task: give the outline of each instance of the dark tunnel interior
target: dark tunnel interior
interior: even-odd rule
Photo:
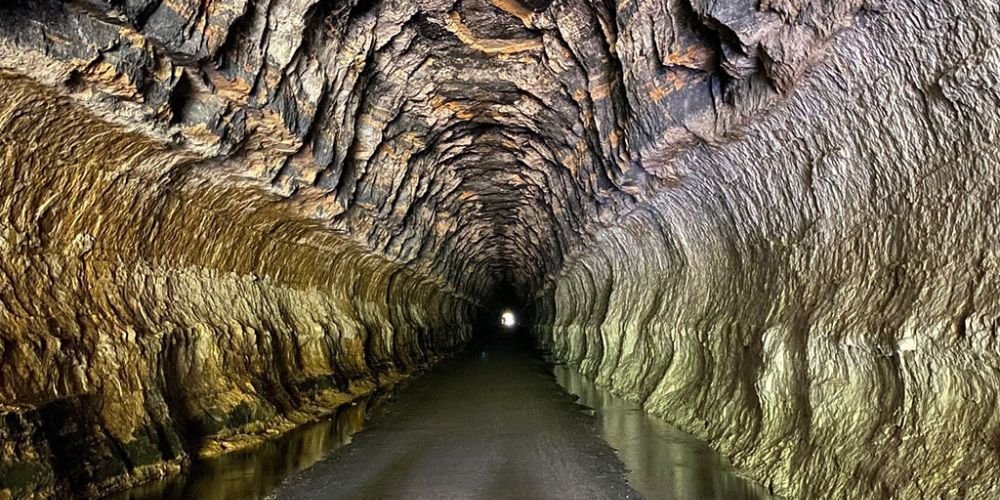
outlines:
[[[297,497],[420,496],[631,498],[665,484],[678,499],[727,494],[718,484],[789,498],[1000,497],[1000,341],[1000,209],[1000,5],[994,0],[299,0],[43,0],[0,3],[0,498],[119,495],[153,483],[152,497],[213,492],[169,482],[226,455],[233,470],[271,470],[240,495]],[[641,457],[676,453],[688,466],[650,461],[637,473]],[[650,451],[655,442],[678,444],[674,451]]]

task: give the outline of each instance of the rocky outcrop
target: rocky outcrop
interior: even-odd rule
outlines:
[[[0,3],[0,323],[0,491],[103,490],[159,473],[192,453],[211,452],[311,417],[456,348],[495,297],[532,302],[539,342],[649,410],[711,440],[754,477],[793,497],[995,493],[996,275],[997,6],[990,0],[936,0],[913,5],[883,0],[350,0],[45,0]]]
[[[1000,495],[998,450],[1000,366],[998,276],[1000,237],[1000,191],[998,6],[991,2],[924,2],[892,5],[864,14],[853,28],[834,39],[825,62],[800,83],[793,98],[749,127],[745,137],[721,148],[692,150],[673,165],[682,181],[582,240],[539,299],[539,342],[617,392],[643,402],[645,408],[712,442],[752,477],[791,498],[993,498]]]

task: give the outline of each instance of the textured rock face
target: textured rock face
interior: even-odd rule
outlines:
[[[661,0],[622,3],[497,0],[438,0],[335,3],[314,0],[176,1],[54,1],[1,7],[0,52],[5,66],[60,89],[104,117],[213,159],[204,168],[279,195],[292,208],[392,259],[443,278],[472,295],[485,296],[503,284],[529,290],[561,267],[562,258],[591,220],[614,215],[678,180],[671,160],[692,145],[723,142],[754,113],[775,102],[815,60],[831,33],[852,22],[861,0],[768,3]]]
[[[0,490],[105,489],[160,473],[192,453],[214,452],[317,414],[454,348],[468,337],[472,320],[492,296],[514,290],[533,301],[539,342],[616,390],[719,446],[754,477],[793,497],[996,493],[997,261],[998,6],[991,0],[936,0],[913,5],[887,0],[403,0],[330,2],[315,0],[49,0],[0,3],[0,443]]]
[[[0,147],[4,153],[0,182],[0,280],[0,494],[47,493],[54,489],[102,491],[163,474],[193,454],[210,454],[234,448],[315,418],[454,349],[469,337],[473,304],[438,281],[368,253],[310,221],[288,217],[275,197],[251,189],[213,184],[197,175],[197,157],[168,150],[148,139],[104,123],[24,78],[0,74]]]
[[[787,496],[802,498],[953,497],[994,498],[1000,495],[998,329],[1000,156],[997,151],[1000,62],[996,31],[1000,6],[993,2],[924,2],[893,5],[861,17],[855,27],[837,37],[824,64],[802,82],[788,102],[751,126],[744,138],[722,148],[693,150],[673,164],[683,181],[581,242],[552,286],[540,295],[539,336],[543,344],[615,390],[644,402],[644,407],[711,441],[755,478]]]

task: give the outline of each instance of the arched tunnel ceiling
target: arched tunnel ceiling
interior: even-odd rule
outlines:
[[[541,286],[589,227],[630,210],[635,204],[684,180],[676,159],[692,147],[722,143],[738,135],[741,125],[786,95],[822,53],[825,41],[854,20],[862,0],[741,1],[678,0],[588,1],[453,0],[328,2],[315,0],[247,0],[226,2],[134,0],[79,0],[0,6],[0,56],[41,81],[59,86],[103,116],[204,156],[192,174],[210,182],[249,184],[277,193],[285,210],[317,219],[331,230],[358,241],[374,252],[439,276],[470,294],[482,296],[501,284],[527,290]]]
[[[219,452],[263,429],[288,429],[452,353],[484,328],[491,296],[513,289],[525,299],[526,320],[537,346],[714,446],[750,476],[790,499],[955,496],[998,499],[1000,340],[998,263],[1000,176],[1000,5],[994,0],[575,0],[553,1],[84,0],[0,1],[0,442],[0,492],[101,492],[158,476],[188,457]],[[37,471],[6,482],[3,470]]]

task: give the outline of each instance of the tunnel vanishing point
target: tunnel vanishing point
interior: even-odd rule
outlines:
[[[1000,4],[994,0],[0,0],[0,497],[106,493],[179,471],[192,457],[222,454],[306,423],[456,351],[474,335],[480,318],[513,306],[539,347],[652,413],[709,442],[749,477],[787,498],[1000,498],[1000,205]]]

